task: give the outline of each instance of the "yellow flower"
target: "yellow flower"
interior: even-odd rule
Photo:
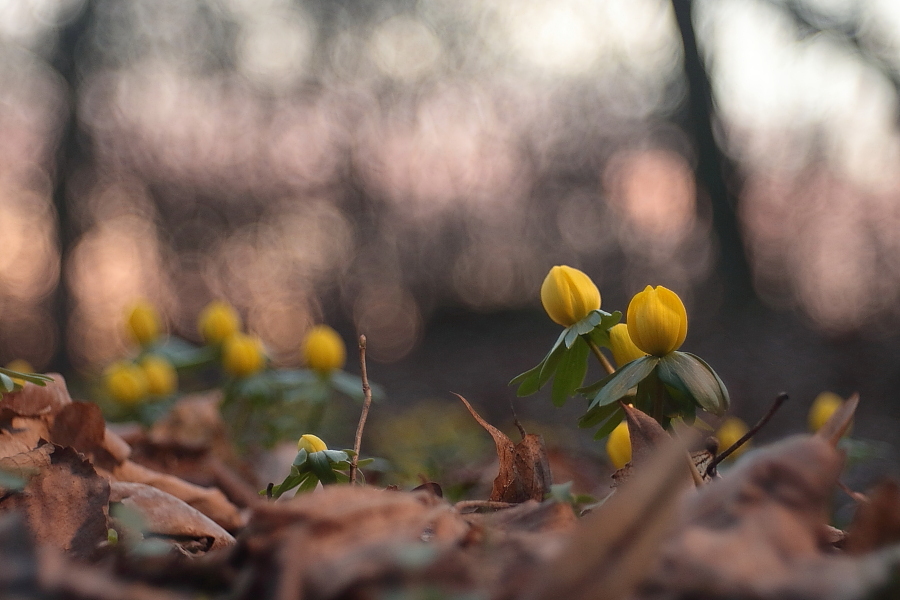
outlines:
[[[153,342],[158,338],[160,330],[160,322],[158,314],[154,306],[145,300],[140,300],[132,306],[128,314],[127,321],[127,328],[132,337],[142,346],[147,346]]]
[[[346,349],[343,341],[337,332],[327,325],[319,325],[311,329],[303,343],[302,350],[302,355],[309,368],[322,373],[327,373],[336,369],[340,369],[344,366],[346,358]]]
[[[327,450],[327,447],[323,440],[312,434],[304,434],[299,438],[298,445],[298,451],[304,449],[310,454],[321,451]]]
[[[21,373],[34,373],[34,368],[30,363],[22,359],[15,359],[7,364],[5,368],[14,371]],[[12,377],[13,381],[20,386],[24,387],[26,381],[20,378]]]
[[[634,296],[627,309],[627,324],[628,332],[635,345],[646,353],[656,356],[663,356],[679,348],[685,340],[687,329],[687,317],[685,308],[679,296],[661,285],[655,288],[648,285],[645,289]]]
[[[172,394],[177,388],[178,376],[172,364],[166,359],[162,357],[153,355],[149,355],[142,359],[140,365],[147,380],[149,393],[155,395],[164,396]]]
[[[736,417],[728,417],[720,426],[716,432],[715,436],[719,441],[719,453],[729,448],[748,432],[748,427],[742,420]],[[738,448],[730,455],[729,460],[733,460],[749,448],[750,440]]]
[[[819,394],[814,401],[810,409],[808,416],[808,422],[810,430],[817,431],[826,423],[837,409],[843,404],[844,400],[838,395],[832,392],[825,391]]]
[[[631,459],[632,450],[629,432],[626,421],[622,421],[610,434],[606,446],[606,450],[611,462],[616,469],[620,469],[626,465]]]
[[[601,308],[601,297],[598,289],[591,279],[582,271],[566,266],[554,266],[547,275],[541,287],[541,300],[546,312],[553,321],[568,328],[582,319],[592,311]]]
[[[204,341],[210,344],[220,344],[227,338],[241,329],[241,318],[230,304],[220,301],[213,301],[206,306],[201,313],[198,320],[198,329]]]
[[[259,339],[242,333],[235,333],[224,341],[223,352],[223,366],[228,373],[237,377],[244,377],[254,374],[263,368],[265,360],[261,343]]]
[[[104,382],[107,392],[118,402],[128,405],[133,405],[141,401],[146,395],[148,391],[148,382],[145,373],[139,366],[127,361],[119,361],[109,366],[104,374]]]
[[[609,330],[610,344],[613,356],[618,366],[620,367],[627,363],[642,357],[647,354],[637,347],[633,342],[628,332],[627,324],[621,323],[615,325]]]

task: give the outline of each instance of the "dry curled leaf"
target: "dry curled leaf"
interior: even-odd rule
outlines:
[[[181,540],[185,538],[209,541],[207,549],[213,550],[234,544],[234,538],[220,526],[199,511],[175,497],[152,486],[137,483],[113,482],[111,486],[110,502],[120,503],[127,507],[136,509],[142,516],[145,530],[157,537],[170,538]]]
[[[23,456],[13,457],[5,460],[17,467],[22,475],[33,473],[22,491],[10,493],[0,503],[0,511],[18,510],[24,513],[28,528],[37,543],[60,549],[81,557],[87,557],[94,553],[100,543],[107,540],[109,491],[109,482],[97,474],[90,462],[84,459],[71,449],[47,444]]]
[[[552,478],[542,436],[527,433],[519,443],[514,443],[503,433],[485,421],[461,395],[456,394],[479,424],[491,435],[495,443],[500,465],[499,472],[493,483],[490,501],[516,503],[532,500],[541,501],[550,490]]]

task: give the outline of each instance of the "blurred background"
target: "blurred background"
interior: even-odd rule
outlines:
[[[464,394],[491,419],[511,423],[514,392],[507,381],[540,361],[559,331],[540,309],[539,285],[551,265],[566,264],[585,270],[601,288],[604,310],[624,310],[631,296],[648,284],[668,286],[686,301],[691,323],[685,348],[706,358],[729,385],[736,413],[753,422],[783,389],[794,398],[762,437],[803,429],[809,403],[820,390],[862,394],[858,433],[900,443],[900,107],[900,4],[893,0],[246,0],[0,0],[0,365],[16,358],[87,381],[128,349],[122,326],[125,309],[144,296],[164,312],[171,332],[196,341],[196,315],[210,299],[228,299],[263,339],[278,364],[297,365],[299,342],[314,323],[335,325],[352,347],[358,331],[369,336],[370,377],[387,388],[386,410],[424,400],[454,403],[450,390]],[[514,402],[520,418],[569,428],[584,407],[577,399],[556,411],[545,394]]]

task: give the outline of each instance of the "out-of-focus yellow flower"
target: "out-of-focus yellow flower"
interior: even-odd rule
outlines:
[[[748,427],[742,420],[736,417],[728,417],[720,426],[715,435],[719,442],[719,452],[723,451],[730,447],[748,432]],[[738,448],[729,456],[728,460],[732,460],[736,458],[747,450],[751,442],[749,440]]]
[[[630,437],[628,427],[626,421],[622,421],[610,434],[606,446],[606,450],[611,462],[616,469],[620,469],[626,465],[631,459],[632,451]]]
[[[22,359],[14,359],[6,365],[6,369],[23,373],[34,373],[34,368],[30,363]],[[26,381],[20,378],[12,377],[13,381],[20,386],[25,386]]]
[[[304,434],[299,438],[298,445],[298,451],[304,449],[310,454],[328,449],[326,443],[318,437],[312,434]]]
[[[109,366],[104,374],[104,382],[106,390],[117,402],[127,405],[134,405],[141,401],[147,394],[149,385],[144,370],[129,361],[119,361]]]
[[[245,377],[260,371],[264,365],[265,359],[261,341],[257,338],[241,333],[235,333],[224,341],[222,359],[225,370],[232,375],[238,377]]]
[[[141,346],[147,346],[153,342],[158,338],[160,330],[160,321],[159,316],[154,306],[145,300],[140,300],[133,305],[128,313],[127,320],[127,327],[130,334]]]
[[[154,355],[148,355],[141,360],[140,365],[147,380],[149,393],[155,395],[163,396],[171,394],[177,389],[178,376],[176,371],[172,364],[166,359],[162,357]]]
[[[826,391],[819,394],[814,401],[810,409],[808,416],[808,424],[811,431],[818,431],[827,422],[834,413],[843,403],[845,399],[832,392]]]
[[[687,317],[685,307],[677,294],[662,286],[654,288],[648,285],[645,289],[634,296],[627,309],[627,326],[631,339],[636,346],[648,354],[660,357],[678,349],[685,340],[687,331]]]
[[[619,323],[610,328],[609,333],[611,350],[616,363],[620,367],[627,363],[642,357],[647,354],[635,345],[628,332],[627,324]]]
[[[221,301],[213,301],[206,306],[201,313],[198,320],[198,330],[204,341],[210,344],[219,344],[232,335],[241,330],[241,320],[236,310],[228,303]]]
[[[326,325],[319,325],[311,329],[304,341],[302,348],[302,355],[308,367],[321,373],[327,373],[344,366],[346,358],[346,350],[343,340],[335,330]]]
[[[541,300],[546,312],[553,321],[568,328],[582,319],[592,311],[601,308],[601,297],[598,289],[591,279],[582,271],[566,266],[554,266],[547,275],[541,287]]]

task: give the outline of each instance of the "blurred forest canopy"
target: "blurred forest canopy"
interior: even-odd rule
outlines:
[[[451,306],[482,312],[537,307],[540,282],[552,264],[569,263],[588,272],[602,289],[605,308],[620,308],[646,282],[676,288],[695,314],[760,300],[771,309],[795,309],[828,336],[877,329],[877,336],[895,336],[900,323],[900,139],[897,132],[900,61],[900,6],[892,0],[627,0],[458,0],[0,0],[0,222],[4,223],[0,271],[0,362],[22,357],[37,366],[93,371],[124,352],[122,313],[136,297],[149,297],[166,313],[173,331],[194,339],[196,314],[213,297],[235,304],[282,364],[297,362],[297,343],[312,324],[324,320],[368,334],[371,359],[390,364],[416,348],[432,316]]]

